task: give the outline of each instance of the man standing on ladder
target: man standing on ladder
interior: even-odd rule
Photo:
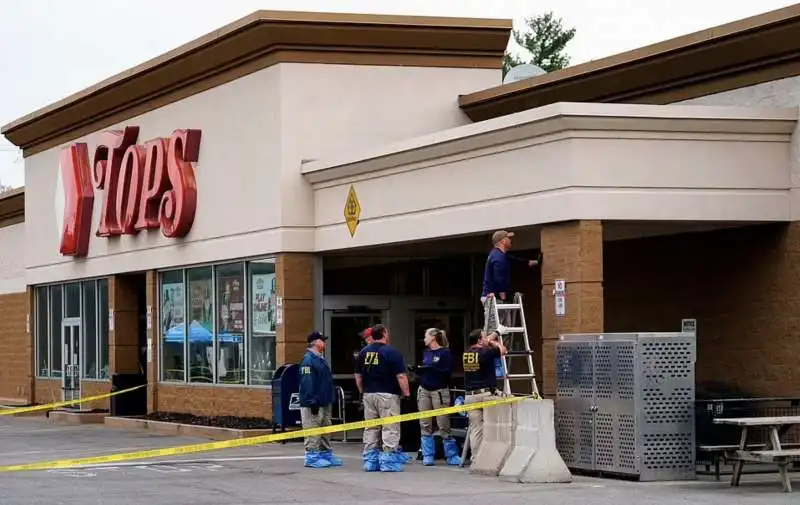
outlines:
[[[492,238],[493,248],[487,258],[485,266],[481,297],[481,304],[485,306],[487,298],[494,297],[504,303],[511,298],[510,293],[510,262],[525,264],[529,267],[534,267],[540,264],[541,253],[538,260],[528,260],[511,255],[507,252],[511,249],[514,233],[502,230],[493,233]],[[494,323],[511,327],[510,314],[504,314],[505,317],[501,316],[502,321]],[[492,329],[497,327],[493,325]]]

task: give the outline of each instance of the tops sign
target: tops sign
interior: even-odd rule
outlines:
[[[103,190],[104,195],[96,236],[111,237],[123,235],[135,235],[142,230],[159,228],[165,237],[176,238],[185,236],[192,227],[197,203],[197,187],[193,163],[198,159],[202,131],[190,129],[175,130],[170,138],[157,138],[137,145],[139,127],[125,127],[125,129],[105,132],[102,136],[90,164],[87,143],[76,143],[62,150],[60,157],[60,173],[63,190],[63,221],[60,250],[63,256],[87,256],[92,223],[95,189]]]

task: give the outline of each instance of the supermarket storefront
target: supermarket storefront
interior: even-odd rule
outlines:
[[[334,373],[347,376],[354,328],[368,322],[387,321],[407,358],[418,354],[418,328],[439,323],[461,339],[477,321],[476,283],[491,230],[517,229],[520,251],[547,257],[543,271],[514,272],[526,294],[529,327],[539,328],[537,363],[546,392],[552,392],[554,368],[553,343],[558,334],[646,327],[655,331],[695,316],[712,342],[758,308],[736,299],[721,308],[722,282],[712,281],[713,300],[693,295],[693,284],[665,293],[671,310],[625,310],[633,304],[664,305],[649,293],[701,264],[732,268],[726,261],[711,261],[734,228],[790,255],[794,230],[790,173],[797,108],[587,103],[572,95],[471,122],[470,93],[485,112],[486,91],[496,84],[510,26],[508,21],[299,14],[260,12],[4,127],[3,134],[25,151],[26,189],[0,199],[0,331],[9,344],[0,356],[0,399],[41,404],[62,399],[65,377],[77,377],[82,397],[109,391],[115,374],[137,375],[147,384],[147,411],[271,418],[268,385],[277,366],[301,358],[307,333],[318,327],[330,333]],[[692,264],[645,264],[655,239],[661,252],[693,243]],[[551,291],[555,278],[569,285],[567,316],[555,316]],[[785,272],[759,270],[756,281],[794,282]],[[727,368],[701,346],[713,373]],[[713,279],[737,277],[719,269]],[[106,400],[83,408],[108,408]]]

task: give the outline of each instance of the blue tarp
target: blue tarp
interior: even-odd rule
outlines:
[[[189,340],[190,344],[212,344],[213,334],[198,321],[193,321],[189,326]],[[167,333],[165,339],[166,343],[183,343],[185,334],[185,325],[172,327]],[[227,343],[241,343],[243,338],[239,335],[233,335],[229,333],[222,333],[218,335],[218,342]]]

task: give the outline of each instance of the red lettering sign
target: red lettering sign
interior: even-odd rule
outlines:
[[[76,143],[61,152],[62,175],[64,181],[65,207],[61,251],[64,255],[85,256],[88,250],[94,195],[91,185],[104,193],[96,236],[111,237],[123,235],[136,235],[139,231],[160,228],[164,237],[175,238],[184,237],[192,228],[197,202],[197,186],[192,163],[198,161],[201,135],[201,130],[175,130],[169,139],[156,138],[141,145],[137,144],[139,127],[124,127],[126,129],[110,131],[103,134],[95,152],[90,176],[88,150],[86,143]]]
[[[63,223],[60,249],[61,255],[83,256],[87,254],[89,245],[94,195],[91,182],[88,151],[86,144],[78,143],[62,150],[60,157],[60,175],[64,192]]]

